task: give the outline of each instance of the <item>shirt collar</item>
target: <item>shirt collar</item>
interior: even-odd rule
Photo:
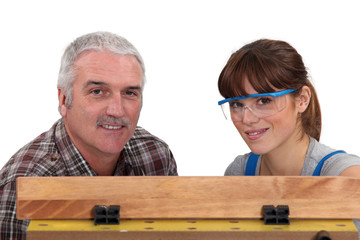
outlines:
[[[87,162],[72,142],[66,130],[65,125],[63,119],[61,119],[56,123],[55,136],[55,140],[58,147],[60,153],[63,159],[70,176],[96,176],[98,175]],[[115,169],[113,174],[114,176],[131,175],[135,175],[131,164],[126,161],[128,158],[129,153],[125,150],[123,150],[120,155]]]
[[[55,131],[55,140],[62,158],[70,176],[96,176],[97,174],[85,160],[78,150],[72,142],[66,130],[65,125],[63,119],[60,119],[57,124]]]

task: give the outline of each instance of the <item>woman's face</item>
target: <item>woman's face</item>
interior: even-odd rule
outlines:
[[[284,146],[288,147],[288,143],[291,143],[291,140],[300,138],[298,134],[301,127],[300,121],[298,121],[298,114],[301,110],[298,106],[300,103],[300,97],[294,98],[288,94],[282,97],[286,97],[286,107],[282,110],[270,116],[262,118],[259,118],[247,109],[244,111],[243,120],[238,122],[233,122],[242,137],[253,153],[258,154],[265,154],[271,152]],[[248,94],[255,94],[257,93],[247,80],[245,80],[245,89]],[[276,89],[276,91],[285,90],[283,89]],[[246,99],[243,103],[246,105]]]

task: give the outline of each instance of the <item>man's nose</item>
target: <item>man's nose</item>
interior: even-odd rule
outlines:
[[[111,116],[118,117],[123,117],[125,114],[123,100],[121,94],[116,94],[118,95],[114,95],[111,97],[107,107],[106,114]]]

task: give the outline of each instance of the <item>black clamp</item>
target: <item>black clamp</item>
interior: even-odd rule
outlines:
[[[96,205],[94,211],[95,218],[94,221],[94,225],[113,225],[120,224],[120,219],[119,221],[120,213],[120,206],[118,205],[112,205],[108,207],[107,207],[103,205]]]
[[[290,221],[288,217],[289,215],[289,209],[288,205],[279,205],[276,207],[275,207],[272,205],[263,205],[264,219],[264,224],[267,225],[289,225],[290,223]]]

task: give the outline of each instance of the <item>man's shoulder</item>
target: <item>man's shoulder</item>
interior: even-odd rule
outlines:
[[[48,131],[42,133],[34,139],[27,144],[25,145],[21,148],[14,154],[12,158],[16,160],[21,159],[28,160],[36,158],[41,158],[45,155],[52,151],[55,151],[56,146],[55,141],[55,125],[51,127]]]
[[[132,137],[129,141],[130,143],[133,142],[150,141],[159,142],[157,143],[163,144],[166,146],[168,146],[166,142],[154,135],[150,133],[150,132],[139,126],[137,126]]]
[[[168,145],[164,141],[157,137],[152,134],[143,128],[138,126],[135,131],[132,138],[130,139],[124,147],[123,155],[125,162],[129,163],[132,167],[134,171],[135,175],[177,175],[177,169],[175,160],[171,151]]]
[[[0,171],[0,185],[6,184],[6,182],[13,181],[19,176],[34,176],[43,175],[43,172],[52,167],[52,165],[56,162],[46,161],[56,155],[57,151],[54,135],[54,125],[50,130],[44,132],[28,143],[18,150],[10,159],[4,166]]]
[[[167,143],[161,139],[155,136],[148,131],[141,127],[137,126],[135,131],[131,139],[126,143],[124,147],[124,151],[129,155],[132,160],[138,156],[140,162],[146,157],[158,158],[160,159],[165,158],[172,157],[171,151]]]

